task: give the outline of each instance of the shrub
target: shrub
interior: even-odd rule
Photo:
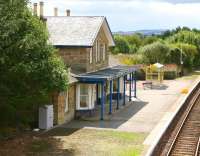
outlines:
[[[140,47],[142,44],[142,39],[138,34],[134,34],[132,35],[128,35],[124,37],[127,41],[129,45],[134,45],[136,47]]]
[[[181,56],[182,54],[182,58],[184,67],[188,68],[192,68],[194,64],[195,56],[197,56],[198,52],[197,47],[194,45],[182,43],[179,43],[175,44],[170,44],[171,49],[169,53],[168,54],[167,59],[167,63],[177,63],[175,64],[180,65],[181,60]]]
[[[114,38],[116,46],[112,48],[111,49],[111,50],[113,54],[124,53],[129,53],[130,47],[129,49],[129,45],[125,38],[121,36],[117,35],[115,36],[114,37]]]
[[[126,55],[122,56],[119,58],[121,63],[123,64],[130,65],[142,64],[143,63],[143,59],[141,55],[135,54],[133,55]]]
[[[154,36],[148,36],[146,37],[145,37],[143,41],[143,45],[146,45],[151,44],[159,40],[158,37]]]
[[[139,53],[141,54],[143,58],[145,63],[150,64],[156,63],[157,62],[161,63],[165,63],[167,53],[168,54],[170,50],[170,48],[166,44],[159,41],[160,42],[156,42],[145,46],[139,49]]]
[[[164,75],[164,79],[171,79],[169,80],[174,79],[178,76],[177,75],[175,71],[168,71],[166,72],[165,70]]]
[[[134,45],[130,44],[129,45],[129,53],[132,54],[136,53],[138,49],[136,46],[137,45],[132,44]]]
[[[20,122],[25,123],[30,123],[33,119],[39,103],[48,96],[49,93],[55,91],[62,91],[67,89],[68,80],[67,71],[64,63],[58,55],[53,46],[48,43],[48,33],[44,22],[32,14],[28,7],[28,0],[19,0],[7,1],[3,0],[0,4],[0,79],[0,126],[5,122],[9,125]],[[21,113],[34,110],[31,114]]]
[[[194,29],[192,32],[191,30],[187,28],[183,28],[183,29],[179,31],[175,34],[171,35],[173,36],[168,37],[167,41],[170,43],[177,44],[183,43],[184,44],[188,44],[185,48],[188,54],[188,52],[191,53],[187,50],[190,49],[193,51],[195,50],[193,49],[196,49],[198,53],[196,54],[194,59],[193,60],[191,65],[191,60],[187,59],[184,61],[186,61],[185,66],[190,66],[188,67],[195,66],[199,66],[200,64],[200,35],[199,31]],[[196,46],[196,48],[193,47],[192,49],[191,45]],[[188,57],[187,55],[186,53],[186,57]]]
[[[182,31],[180,31],[172,36],[171,35],[168,39],[168,42],[173,43],[184,43],[188,44],[195,45],[198,47],[200,46],[200,34],[192,31],[184,30]]]

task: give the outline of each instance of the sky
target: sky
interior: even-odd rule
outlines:
[[[187,26],[187,27],[200,29],[200,0],[43,0],[44,4],[44,14],[47,16],[52,16],[54,8],[57,7],[59,16],[65,16],[65,9],[71,9],[71,16],[106,16],[107,19],[112,31],[114,32],[119,31],[130,31],[152,29],[172,29],[178,26]],[[38,0],[31,0],[32,3],[40,1]]]

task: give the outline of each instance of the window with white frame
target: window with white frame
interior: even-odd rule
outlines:
[[[76,90],[76,109],[79,110],[84,110],[93,109],[94,107],[94,101],[96,100],[95,97],[96,99],[95,93],[96,95],[95,90],[95,85],[89,84],[78,84]]]
[[[103,49],[103,62],[105,60],[106,56],[106,52],[107,48],[106,50],[106,44],[104,44]]]
[[[93,62],[93,48],[91,48],[89,54],[89,61],[91,65]]]
[[[102,58],[103,62],[105,60],[106,46],[105,44],[101,44],[100,47],[100,51]]]
[[[101,59],[101,53],[102,55],[101,50],[101,45],[98,40],[98,60],[100,63]]]
[[[98,62],[98,39],[96,42],[96,46],[95,53],[96,62]]]
[[[89,92],[88,85],[86,84],[81,84],[80,87],[80,107],[83,108],[88,107],[89,96]]]

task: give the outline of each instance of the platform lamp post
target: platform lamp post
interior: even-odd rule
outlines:
[[[130,72],[129,77],[129,101],[130,103],[132,97],[131,88],[132,90],[131,86],[132,82],[132,77]]]
[[[109,114],[112,114],[112,101],[113,87],[113,80],[110,80],[110,97],[109,104],[110,102],[109,109]]]
[[[181,50],[180,55],[180,59],[181,71],[181,76],[183,76],[183,57],[182,44],[181,45]]]
[[[100,119],[103,120],[104,120],[104,115],[105,101],[105,91],[104,93],[105,82],[102,82],[101,85],[102,86],[101,93],[101,110]]]
[[[124,90],[123,93],[124,91],[123,96],[123,104],[125,107],[126,101],[126,76],[123,77],[124,84],[124,88],[123,88]]]
[[[136,75],[136,71],[134,71],[134,95],[135,99],[137,96],[136,92],[137,94],[137,87],[136,84],[137,86],[136,79],[137,81]]]
[[[120,78],[118,78],[117,81],[117,109],[116,107],[117,111],[119,109],[119,105],[120,93]]]

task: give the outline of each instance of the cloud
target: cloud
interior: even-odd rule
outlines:
[[[71,14],[77,16],[106,16],[111,27],[112,31],[117,31],[122,30],[129,31],[127,30],[150,29],[157,29],[161,28],[168,29],[174,28],[178,26],[187,26],[193,28],[193,27],[200,28],[200,20],[198,20],[200,12],[200,2],[196,0],[135,0],[55,0],[44,0],[44,9],[45,15],[53,15],[53,8],[58,6],[59,11],[59,15],[65,15],[65,9],[71,9]],[[32,2],[39,2],[36,0],[32,0]]]
[[[200,1],[198,0],[159,0],[164,2],[175,3],[175,4],[178,3],[199,3]]]
[[[198,0],[140,0],[140,2],[162,2],[177,3],[199,3],[200,1]],[[63,0],[63,2],[71,2],[69,1],[74,2],[114,2],[119,1],[124,2],[128,2],[133,1],[131,2],[139,1],[137,0],[72,0],[74,1],[68,0]],[[49,0],[51,2],[55,1],[54,2],[56,1],[54,0]]]

